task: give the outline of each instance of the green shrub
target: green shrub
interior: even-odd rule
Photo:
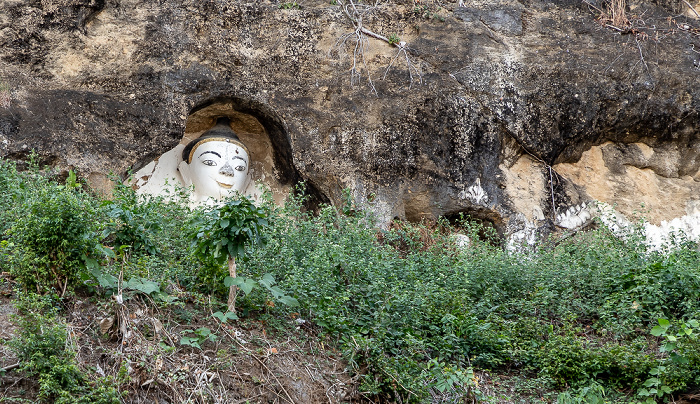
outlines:
[[[39,399],[41,403],[89,404],[120,404],[118,392],[104,379],[93,382],[89,381],[86,376],[79,368],[75,359],[75,351],[70,347],[66,325],[57,315],[57,301],[55,295],[46,295],[42,297],[32,294],[20,296],[17,301],[19,334],[8,343],[16,353],[20,363],[20,371],[24,371],[28,376],[37,378],[39,382]]]
[[[5,237],[6,231],[10,228],[16,217],[15,206],[23,195],[23,187],[24,183],[22,178],[16,169],[15,164],[6,161],[0,160],[0,239]]]
[[[109,237],[109,241],[116,246],[126,245],[130,247],[132,252],[138,253],[157,254],[157,247],[153,240],[154,236],[161,228],[158,215],[160,209],[154,209],[156,204],[138,197],[133,189],[116,180],[113,195],[113,199],[105,201],[102,205],[106,208],[106,214],[110,219],[103,233],[103,237]]]
[[[268,225],[268,206],[256,206],[248,197],[238,196],[227,200],[215,208],[204,209],[204,213],[195,224],[191,236],[194,256],[205,264],[205,270],[206,276],[216,279],[220,277],[224,263],[228,264],[228,275],[225,279],[225,284],[229,287],[228,306],[228,311],[235,312],[235,308],[237,287],[241,287],[247,295],[258,282],[251,279],[238,277],[236,259],[243,256],[248,245],[264,244],[263,232]]]
[[[287,207],[271,216],[265,248],[252,248],[239,264],[255,277],[270,272],[285,290],[293,291],[306,313],[330,335],[336,337],[354,369],[365,372],[363,389],[396,400],[421,401],[436,391],[427,364],[436,359],[458,370],[471,364],[488,369],[520,369],[538,374],[561,387],[584,389],[596,383],[612,389],[634,389],[641,385],[653,363],[651,348],[642,331],[659,312],[674,317],[690,315],[700,309],[700,290],[697,286],[700,265],[697,253],[682,249],[667,255],[650,253],[636,241],[622,241],[603,228],[567,240],[544,245],[534,254],[509,253],[491,241],[479,241],[480,228],[467,225],[459,231],[469,233],[474,241],[469,248],[457,249],[450,240],[447,224],[425,225],[398,224],[378,233],[371,220],[351,208],[322,208],[316,217],[302,212],[293,197]]]
[[[97,213],[91,197],[75,187],[48,183],[42,188],[37,190],[21,209],[24,215],[16,218],[8,232],[15,249],[12,253],[14,257],[10,273],[27,288],[34,288],[38,291],[44,291],[53,288],[64,291],[69,284],[74,284],[78,277],[79,271],[85,267],[85,258],[98,254],[99,238],[98,234],[99,226]]]
[[[289,291],[293,291],[305,310],[312,313],[312,320],[323,327],[326,332],[340,339],[347,357],[356,369],[368,369],[362,385],[368,390],[394,398],[412,401],[424,399],[436,382],[426,370],[430,359],[434,356],[458,362],[466,360],[466,353],[460,343],[459,324],[469,304],[465,290],[467,279],[459,269],[462,257],[441,232],[425,229],[417,232],[429,234],[431,242],[414,251],[412,240],[399,241],[404,235],[389,232],[383,235],[386,245],[379,244],[372,220],[347,210],[350,215],[340,215],[333,207],[324,207],[316,217],[299,211],[300,202],[292,199],[286,210],[272,216],[267,245],[263,248],[252,248],[240,265],[257,277],[269,272]],[[389,244],[411,245],[404,251],[399,251]]]

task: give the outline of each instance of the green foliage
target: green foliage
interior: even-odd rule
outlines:
[[[577,389],[573,392],[565,392],[560,394],[557,399],[558,404],[606,404],[605,396],[606,396],[604,387],[597,382],[593,381],[590,385]]]
[[[432,247],[424,251],[414,251],[404,257],[395,248],[379,244],[371,220],[349,208],[340,208],[352,216],[338,215],[335,209],[326,206],[316,217],[298,211],[300,201],[292,199],[283,214],[273,218],[268,244],[263,248],[254,248],[239,264],[251,274],[272,273],[287,290],[293,290],[303,309],[312,311],[315,322],[340,339],[351,365],[357,369],[370,369],[363,386],[369,391],[413,399],[427,397],[431,384],[425,369],[430,358],[435,355],[460,363],[466,359],[464,349],[458,344],[463,331],[461,320],[468,303],[464,298],[467,285],[465,275],[456,269],[463,259],[445,235],[435,234],[436,240]],[[400,237],[390,232],[384,238]]]
[[[278,8],[283,9],[300,9],[300,5],[295,1],[291,2],[284,2],[279,4]]]
[[[239,276],[235,278],[228,276],[224,279],[224,283],[227,288],[234,285],[238,287],[247,295],[251,293],[253,289],[259,286],[263,286],[272,296],[276,301],[290,307],[295,307],[299,306],[298,300],[290,296],[284,291],[275,285],[276,282],[272,274],[266,273],[257,281],[253,279]]]
[[[207,327],[202,327],[196,330],[183,330],[181,334],[194,334],[194,336],[190,337],[182,335],[180,343],[182,345],[190,346],[194,348],[201,349],[201,345],[208,340],[213,342],[217,340],[218,336],[214,333]]]
[[[193,222],[204,213],[200,210],[191,211],[187,204],[188,199],[185,191],[180,189],[172,195],[160,196],[137,195],[133,189],[121,182],[118,178],[114,178],[114,184],[113,199],[101,203],[108,220],[102,235],[107,243],[118,248],[123,245],[129,246],[128,254],[139,260],[171,260],[170,264],[187,259],[189,255],[190,237],[189,230],[193,226]]]
[[[224,313],[220,311],[216,311],[218,312],[213,313],[213,317],[217,318],[220,322],[225,323],[229,320],[238,320],[239,318],[236,314],[232,312],[228,312]]]
[[[421,17],[421,18],[429,20],[436,19],[442,22],[445,22],[445,17],[438,13],[443,9],[440,7],[431,7],[427,5],[416,5],[413,10],[414,15]]]
[[[700,255],[693,249],[681,248],[665,255],[649,252],[635,241],[622,241],[603,228],[564,241],[543,245],[534,255],[513,254],[488,241],[478,241],[485,229],[468,222],[461,227],[473,241],[471,247],[459,249],[451,242],[449,225],[397,225],[378,233],[370,220],[349,203],[339,209],[323,208],[316,217],[300,211],[301,201],[292,198],[283,211],[271,216],[271,226],[266,231],[268,243],[264,248],[251,248],[238,264],[255,277],[269,272],[299,300],[302,312],[311,312],[311,319],[339,341],[352,368],[364,371],[362,390],[396,400],[421,401],[437,390],[438,377],[430,373],[428,364],[435,360],[454,369],[469,370],[469,363],[488,369],[521,369],[552,381],[552,387],[575,389],[567,397],[573,400],[598,394],[586,387],[598,386],[613,391],[639,389],[655,363],[648,340],[636,330],[647,325],[652,317],[661,314],[675,318],[694,315],[700,308]],[[678,385],[691,383],[697,372],[691,371],[685,377],[675,374]]]
[[[249,198],[243,197],[239,199],[229,199],[221,206],[215,207],[204,214],[196,223],[196,230],[192,234],[193,243],[195,247],[194,255],[204,262],[212,262],[219,266],[223,265],[229,257],[238,257],[243,255],[247,244],[263,244],[262,232],[268,224],[268,209],[263,206],[257,208]]]
[[[24,180],[18,172],[14,163],[2,160],[0,160],[0,237],[4,237],[6,232],[14,221],[16,212],[15,207],[25,195],[25,189],[26,185]]]
[[[80,403],[115,404],[120,403],[119,394],[105,378],[92,383],[78,367],[75,358],[75,352],[70,346],[66,326],[57,315],[56,298],[50,294],[42,297],[31,294],[20,297],[17,302],[19,334],[8,343],[16,353],[21,365],[20,370],[26,372],[28,376],[37,377],[39,382],[39,400],[43,403],[55,403],[76,404]]]
[[[129,246],[136,252],[142,251],[149,254],[156,254],[157,248],[152,238],[154,233],[161,229],[160,224],[156,218],[152,203],[144,203],[131,188],[115,180],[114,199],[103,202],[109,221],[103,233],[103,237],[110,237],[110,241],[117,246],[125,245]]]
[[[666,319],[658,319],[658,324],[652,328],[651,335],[662,339],[659,349],[661,355],[658,361],[658,365],[649,370],[649,377],[638,391],[637,396],[643,399],[645,403],[655,403],[657,399],[662,399],[676,390],[685,387],[687,381],[683,380],[678,381],[676,375],[681,374],[686,374],[693,369],[697,369],[700,364],[697,360],[697,352],[700,347],[698,340],[700,333],[700,322],[694,319],[679,323],[677,332],[673,332],[674,326]],[[692,357],[685,356],[692,352]],[[697,374],[697,370],[693,371]]]
[[[79,272],[85,268],[85,258],[102,255],[98,233],[99,227],[97,211],[92,200],[74,184],[63,185],[47,182],[32,192],[32,197],[14,208],[15,213],[21,212],[22,216],[16,217],[8,233],[13,244],[11,272],[25,287],[43,291],[53,288],[64,291],[68,284],[73,285],[78,280]]]
[[[456,401],[457,397],[465,399],[482,398],[478,388],[478,384],[472,368],[463,369],[461,368],[455,368],[443,362],[439,362],[435,357],[427,363],[426,371],[430,374],[429,379],[432,378],[431,385],[434,385],[434,389],[442,395],[449,394],[451,401]]]
[[[387,39],[388,39],[390,45],[394,45],[399,43],[401,40],[401,39],[397,34],[393,33],[389,35]]]
[[[613,401],[628,393],[638,400],[656,399],[700,385],[700,344],[695,319],[700,318],[700,251],[685,240],[663,253],[649,251],[632,237],[621,241],[603,227],[563,240],[551,240],[527,255],[505,251],[486,229],[471,222],[458,223],[459,231],[473,241],[468,247],[456,247],[452,234],[457,231],[446,222],[414,224],[398,222],[378,231],[370,216],[353,205],[349,190],[341,207],[323,207],[314,215],[302,209],[303,199],[292,195],[283,208],[255,207],[249,200],[229,201],[217,208],[191,210],[179,199],[139,198],[127,187],[117,186],[114,202],[103,203],[82,190],[75,178],[60,186],[35,169],[21,174],[10,163],[0,163],[1,218],[0,263],[25,285],[47,290],[78,280],[75,273],[88,272],[95,290],[113,290],[122,271],[124,290],[158,297],[171,290],[208,291],[236,284],[247,294],[240,298],[246,316],[253,311],[287,325],[290,308],[315,325],[342,351],[351,368],[359,374],[360,390],[381,400],[409,402],[472,400],[479,397],[475,368],[495,373],[506,372],[519,378],[518,390],[564,403]],[[200,328],[183,334],[182,344],[200,347],[214,335]],[[65,363],[71,353],[61,353],[61,362],[49,363],[58,373],[80,380]],[[242,275],[227,280],[224,265],[229,256],[235,257]],[[61,345],[49,340],[64,331],[43,327],[47,345]],[[222,322],[237,319],[234,313],[213,313]],[[59,399],[58,388],[47,381],[45,389]],[[192,313],[181,309],[181,321],[192,321]],[[69,226],[57,223],[63,213]],[[37,367],[47,356],[36,356]],[[46,371],[48,381],[59,379]],[[74,217],[73,211],[90,220]],[[108,252],[100,243],[112,246]]]

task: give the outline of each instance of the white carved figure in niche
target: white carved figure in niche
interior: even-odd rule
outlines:
[[[193,198],[195,202],[203,202],[211,199],[220,200],[233,195],[237,192],[241,193],[245,190],[248,183],[249,159],[250,155],[246,147],[231,128],[229,118],[219,118],[215,126],[198,138],[189,143],[184,149],[182,155],[182,161],[178,167],[186,186],[194,185],[194,193]]]
[[[488,201],[488,196],[483,188],[481,187],[480,178],[477,178],[474,184],[467,189],[460,192],[458,196],[462,199],[467,199],[473,203],[479,205],[485,205]]]

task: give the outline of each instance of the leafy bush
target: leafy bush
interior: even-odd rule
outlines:
[[[186,260],[190,253],[190,232],[194,222],[202,214],[202,210],[192,210],[188,207],[186,194],[184,190],[179,190],[171,195],[161,196],[139,195],[129,186],[123,183],[115,176],[114,181],[113,199],[102,202],[108,220],[103,235],[108,243],[117,247],[124,245],[129,246],[129,256],[141,256],[146,255],[155,256],[162,260]]]
[[[227,261],[229,257],[238,257],[244,254],[246,246],[250,244],[258,244],[263,242],[262,232],[268,223],[267,219],[268,213],[266,207],[258,207],[249,199],[245,197],[237,199],[228,199],[223,205],[207,210],[205,214],[199,218],[191,235],[194,247],[194,254],[203,261],[211,261],[216,265],[223,266]]]
[[[357,369],[367,369],[363,384],[366,391],[411,400],[422,400],[438,382],[427,369],[430,358],[438,357],[466,367],[466,352],[460,343],[459,321],[469,304],[465,293],[468,280],[459,269],[463,258],[446,237],[437,232],[431,247],[424,250],[412,251],[405,255],[390,246],[378,243],[376,231],[371,220],[361,215],[339,215],[334,208],[325,207],[315,216],[299,211],[301,201],[292,199],[285,211],[273,217],[265,248],[253,248],[240,264],[250,273],[260,276],[271,272],[287,290],[293,291],[304,308],[313,314],[313,320],[340,341],[351,364]],[[394,240],[402,236],[389,232],[383,238]]]
[[[316,217],[302,212],[293,197],[287,207],[272,217],[265,248],[252,248],[239,264],[253,275],[272,274],[286,290],[292,290],[307,314],[340,344],[353,368],[364,373],[363,390],[397,400],[420,401],[437,391],[436,377],[429,377],[428,364],[436,360],[456,369],[468,369],[470,364],[489,369],[522,369],[552,380],[560,388],[595,386],[633,391],[641,386],[653,366],[652,345],[643,331],[659,314],[676,318],[691,316],[700,309],[700,258],[696,250],[682,248],[665,255],[649,252],[635,240],[622,241],[603,228],[568,239],[542,245],[535,254],[514,254],[478,237],[484,230],[466,223],[461,231],[469,232],[473,242],[469,248],[457,248],[449,237],[449,225],[440,222],[436,226],[400,224],[378,233],[371,220],[352,209],[323,208]],[[579,390],[584,397],[591,391]]]
[[[16,169],[15,164],[6,161],[0,160],[0,238],[2,238],[14,221],[14,208],[18,201],[23,195],[23,181]]]
[[[110,241],[117,246],[127,245],[136,253],[142,252],[150,254],[157,254],[157,248],[152,238],[161,228],[157,216],[153,204],[139,198],[131,188],[116,181],[113,193],[114,199],[103,202],[109,221],[103,233],[103,237],[110,237]]]
[[[231,313],[235,311],[235,306],[237,286],[245,285],[245,280],[237,277],[236,263],[235,259],[243,255],[247,246],[251,244],[261,244],[265,241],[261,236],[268,223],[267,219],[268,211],[265,206],[256,206],[250,199],[241,196],[234,199],[228,199],[222,205],[212,209],[206,210],[204,215],[198,221],[191,236],[194,247],[193,255],[209,266],[214,271],[209,271],[215,279],[220,277],[220,273],[216,272],[227,262],[229,275],[226,279],[226,284],[229,288],[228,309]]]
[[[24,205],[17,209],[25,213],[21,217],[17,217],[8,232],[15,247],[13,264],[10,272],[26,287],[43,291],[52,288],[65,291],[68,284],[73,284],[78,278],[79,271],[84,268],[86,257],[100,254],[97,216],[97,212],[92,200],[77,187],[46,182],[45,186],[35,191],[31,200],[24,201]]]
[[[84,373],[78,368],[75,358],[75,351],[71,349],[66,326],[57,315],[55,296],[49,295],[42,297],[32,294],[22,296],[17,300],[19,333],[9,344],[17,354],[21,366],[20,370],[26,372],[28,376],[37,377],[39,382],[39,400],[43,403],[82,404],[120,404],[118,393],[105,378],[94,382],[89,381]]]

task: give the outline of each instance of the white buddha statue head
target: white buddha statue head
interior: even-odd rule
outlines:
[[[182,161],[178,167],[186,186],[194,185],[194,202],[203,202],[211,198],[221,200],[238,192],[243,193],[248,183],[249,155],[248,150],[231,128],[229,118],[218,118],[215,126],[188,144],[184,149],[182,155]]]

